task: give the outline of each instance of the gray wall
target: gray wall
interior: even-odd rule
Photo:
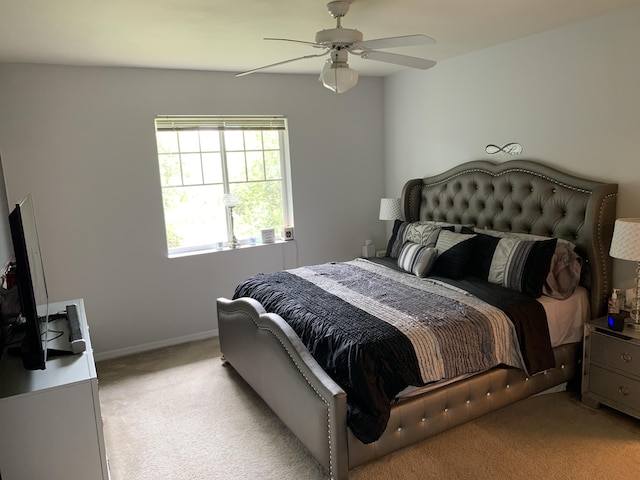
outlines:
[[[640,67],[640,7],[562,28],[448,60],[427,71],[407,71],[385,79],[385,111],[386,189],[388,196],[398,195],[405,180],[438,173],[463,162],[478,159],[488,159],[501,162],[515,157],[505,154],[487,155],[484,147],[489,144],[504,145],[510,142],[520,142],[524,149],[519,158],[535,159],[575,174],[619,184],[618,217],[640,217]],[[614,286],[624,288],[632,287],[635,276],[635,264],[616,260],[614,264]]]
[[[259,74],[239,79],[228,73],[117,68],[70,67],[27,65],[0,65],[0,142],[8,195],[11,204],[30,191],[33,196],[50,297],[55,301],[81,297],[85,299],[94,347],[101,357],[217,333],[215,298],[232,295],[236,283],[251,274],[300,265],[355,258],[366,238],[384,239],[384,224],[377,219],[379,200],[383,192],[383,79],[364,77],[349,95],[336,95],[321,86],[316,76]],[[296,242],[174,259],[167,259],[153,117],[158,114],[282,114],[289,118],[291,163]]]
[[[115,354],[216,333],[215,297],[231,295],[236,282],[253,273],[358,256],[364,239],[373,237],[381,248],[386,226],[376,219],[380,196],[398,196],[406,179],[430,175],[471,159],[487,158],[502,161],[513,158],[505,155],[489,156],[483,151],[487,144],[522,143],[524,156],[593,178],[620,183],[618,216],[640,216],[640,175],[637,170],[640,147],[640,62],[636,59],[640,44],[640,8],[543,33],[443,62],[426,72],[406,71],[384,79],[361,78],[358,87],[343,95],[332,95],[311,76],[260,74],[236,80],[231,74],[158,70],[20,65],[0,65],[0,147],[10,204],[29,191],[34,195],[48,283],[54,301],[84,296],[89,314],[93,341],[98,354]],[[155,154],[153,116],[157,114],[285,114],[290,120],[290,127],[296,243],[175,259],[166,259],[159,182]],[[615,262],[616,286],[627,288],[635,275],[633,264]]]

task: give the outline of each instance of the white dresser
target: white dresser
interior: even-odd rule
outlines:
[[[20,358],[12,357],[5,354],[0,362],[0,479],[6,480],[108,480],[109,477],[98,394],[98,384],[83,300],[79,299],[50,304],[49,313],[64,311],[67,304],[76,304],[83,334],[86,344],[86,351],[80,354],[59,357],[48,359],[45,370],[28,371],[24,369]],[[49,330],[68,330],[66,319],[53,321]]]

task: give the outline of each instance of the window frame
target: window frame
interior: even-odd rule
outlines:
[[[157,166],[159,174],[161,193],[166,188],[188,188],[219,184],[204,182],[204,175],[201,183],[185,184],[182,161],[180,161],[181,185],[163,185],[160,155],[157,133],[162,131],[215,130],[219,131],[220,147],[220,163],[223,194],[230,193],[230,186],[234,184],[266,183],[274,180],[262,180],[249,180],[247,171],[245,181],[230,181],[226,148],[224,138],[224,131],[253,131],[260,130],[277,131],[278,137],[280,160],[280,185],[282,204],[283,227],[293,227],[293,205],[287,117],[281,116],[197,116],[163,115],[155,117],[156,151]],[[210,243],[170,248],[163,192],[162,197],[163,223],[168,257],[192,255],[230,249],[232,234],[232,213],[229,208],[225,208],[225,217],[227,237],[221,249],[214,238]],[[259,245],[261,242],[253,243],[250,238],[239,239],[240,246]],[[276,230],[276,241],[283,241],[282,232]],[[245,145],[242,151],[245,155],[245,166],[247,153],[255,150],[247,150]],[[178,143],[178,150],[174,153],[178,155],[182,153]],[[200,163],[201,171],[203,167],[201,156]],[[201,145],[199,153],[203,153]],[[262,152],[269,151],[262,148]]]

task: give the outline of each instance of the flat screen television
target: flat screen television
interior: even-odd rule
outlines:
[[[9,216],[9,220],[16,266],[16,282],[20,299],[21,312],[20,321],[16,327],[23,331],[23,335],[19,349],[24,367],[30,370],[45,369],[47,357],[48,307],[48,298],[41,254],[36,225],[34,208],[32,198],[30,194],[19,201]]]

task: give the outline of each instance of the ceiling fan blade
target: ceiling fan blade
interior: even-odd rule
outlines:
[[[373,60],[420,69],[427,69],[432,67],[437,63],[434,61],[415,57],[379,51],[366,51],[360,55],[361,58]]]
[[[389,48],[402,47],[411,46],[433,44],[437,42],[434,39],[425,35],[419,34],[411,35],[367,40],[360,42],[355,46],[358,48],[368,49]]]
[[[266,37],[265,36],[264,40],[281,41],[289,42],[298,43],[309,45],[318,48],[325,48],[325,46],[317,43],[313,42],[298,40],[282,38]]]
[[[308,55],[287,60],[267,65],[239,73],[234,76],[238,77],[243,76],[259,71],[273,67],[277,66],[282,65],[296,61],[306,59],[320,57],[325,55],[329,52],[323,52],[325,53],[318,54]]]

